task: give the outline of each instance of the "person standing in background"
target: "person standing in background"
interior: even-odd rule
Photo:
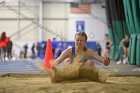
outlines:
[[[109,57],[110,53],[110,48],[112,44],[111,40],[109,38],[108,34],[105,34],[105,43],[106,45],[105,52],[104,56],[107,57]]]
[[[6,32],[2,32],[0,39],[0,50],[1,54],[0,52],[1,56],[1,60],[4,61],[5,61],[6,56],[6,52],[8,43],[8,37],[6,36]]]
[[[63,42],[63,50],[67,49],[68,47],[67,43],[65,42]]]
[[[9,36],[9,39],[7,47],[7,55],[8,59],[12,59],[12,48],[13,44]]]
[[[98,42],[96,47],[97,49],[97,53],[100,57],[101,55],[102,49],[100,44]]]
[[[31,48],[32,54],[32,56],[30,57],[35,58],[36,56],[35,51],[35,47],[36,47],[34,43],[33,44]]]
[[[52,46],[53,55],[55,55],[55,51],[57,47],[57,43],[56,38],[53,38],[52,42],[51,40]]]
[[[26,43],[24,46],[24,58],[28,58],[27,57],[28,45]]]
[[[121,41],[120,43],[123,47],[124,52],[123,50],[124,57],[123,64],[126,64],[128,55],[129,42],[129,37],[130,36],[126,35],[125,36]]]
[[[63,50],[63,45],[62,44],[64,43],[60,42],[59,42],[57,47],[56,50],[56,58],[58,58],[61,54],[61,53]]]

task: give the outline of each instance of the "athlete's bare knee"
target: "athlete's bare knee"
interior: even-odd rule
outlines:
[[[87,60],[85,64],[90,66],[94,66],[94,62],[91,60]]]
[[[64,65],[67,65],[71,63],[71,59],[70,58],[67,58],[66,60],[65,58]]]

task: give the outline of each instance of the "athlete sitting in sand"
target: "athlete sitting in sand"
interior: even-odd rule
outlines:
[[[98,55],[97,54],[95,51],[86,47],[87,36],[85,32],[79,32],[75,34],[75,47],[69,48],[64,50],[61,54],[55,61],[55,62],[52,67],[53,70],[56,70],[55,66],[60,64],[60,63],[64,61],[64,63],[65,61],[64,66],[67,65],[71,64],[73,63],[73,59],[76,58],[74,57],[82,53],[85,53],[86,55],[86,57],[83,57],[81,62],[83,62],[84,66],[88,66],[86,67],[92,66],[92,67],[94,66],[94,62],[91,60],[92,58],[102,63],[106,66],[108,66],[110,63],[110,58],[106,57],[105,58]]]

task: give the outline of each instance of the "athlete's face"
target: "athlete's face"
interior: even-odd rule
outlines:
[[[86,42],[86,38],[84,36],[76,35],[75,38],[75,45],[80,48],[80,47],[83,48],[84,47]]]

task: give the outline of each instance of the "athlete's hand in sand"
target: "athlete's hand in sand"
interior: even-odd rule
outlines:
[[[108,66],[110,63],[111,59],[109,57],[105,57],[104,64],[106,66]]]

